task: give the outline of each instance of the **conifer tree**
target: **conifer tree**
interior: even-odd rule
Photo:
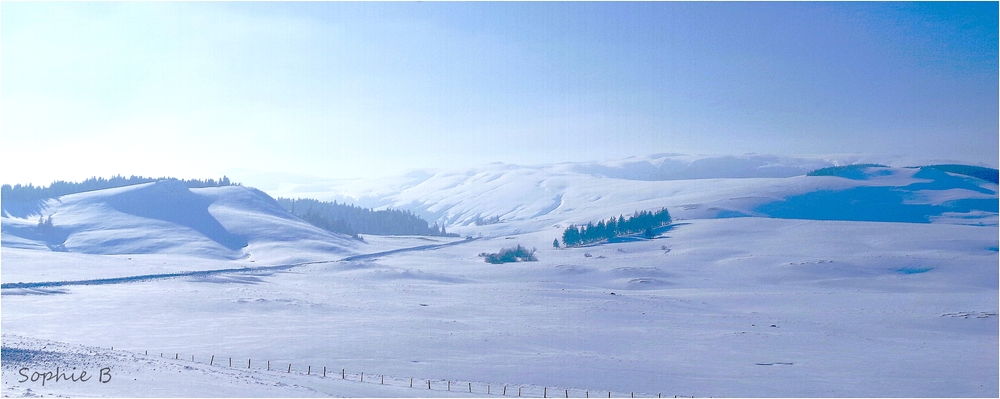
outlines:
[[[579,244],[581,237],[580,232],[575,225],[571,225],[563,232],[563,243],[567,246],[574,246]]]

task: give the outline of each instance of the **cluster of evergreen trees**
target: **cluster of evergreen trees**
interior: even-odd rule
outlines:
[[[304,220],[316,226],[333,232],[350,235],[358,239],[358,234],[400,235],[459,236],[447,233],[444,227],[436,224],[429,226],[427,221],[408,211],[400,210],[386,210],[374,211],[370,209],[335,202],[327,202],[310,199],[298,199],[276,198],[278,204]]]
[[[477,217],[474,223],[477,226],[481,226],[488,225],[497,224],[501,222],[500,216],[498,215],[491,217],[487,218]]]
[[[536,251],[535,247],[529,250],[519,244],[515,247],[509,248],[502,248],[500,252],[496,253],[482,253],[478,255],[485,258],[485,262],[493,264],[497,264],[524,261],[538,261],[534,254]]]
[[[52,216],[50,213],[47,218],[39,217],[37,227],[38,229],[43,230],[48,229],[53,227],[53,223]]]
[[[233,183],[225,176],[218,180],[211,179],[201,180],[197,179],[185,180],[164,177],[158,178],[151,178],[133,175],[127,178],[117,175],[108,179],[100,177],[92,177],[80,182],[54,181],[48,187],[17,184],[13,186],[6,184],[0,186],[0,195],[3,201],[26,202],[58,197],[64,195],[72,194],[103,189],[122,187],[161,180],[180,180],[190,188],[217,187],[235,185],[241,185],[237,183]]]
[[[620,215],[618,218],[613,217],[606,221],[602,220],[595,224],[590,222],[585,226],[570,225],[564,232],[562,239],[565,246],[569,247],[597,242],[620,236],[641,233],[647,237],[652,237],[655,228],[667,225],[671,222],[671,218],[666,208],[662,208],[657,212],[643,211],[637,211],[630,217]],[[554,245],[559,243],[554,241]]]

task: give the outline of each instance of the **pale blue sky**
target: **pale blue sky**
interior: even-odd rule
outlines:
[[[607,159],[656,153],[739,154],[751,152],[778,154],[878,153],[998,166],[998,3],[158,3],[3,3],[0,7],[2,183],[38,183],[119,174],[211,178],[236,168],[337,177],[378,177],[416,168],[472,165],[498,161],[525,164]]]

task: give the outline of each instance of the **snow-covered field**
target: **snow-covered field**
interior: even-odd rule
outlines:
[[[449,230],[479,239],[366,236],[364,243],[326,233],[277,210],[266,198],[240,187],[188,190],[159,183],[66,196],[40,206],[42,216],[52,214],[60,234],[37,232],[37,214],[3,217],[3,391],[4,395],[133,396],[500,396],[506,384],[506,395],[575,397],[768,396],[998,397],[998,273],[997,184],[947,174],[929,175],[916,169],[876,169],[863,179],[800,176],[685,180],[648,180],[543,171],[471,174],[435,188],[385,189],[384,205],[406,203],[450,221]],[[663,206],[680,219],[651,240],[637,239],[578,248],[552,248],[565,226]],[[537,248],[538,261],[490,265],[477,255],[518,244]],[[121,205],[118,197],[145,198],[142,190],[160,196],[172,189],[174,211],[162,213]],[[76,368],[96,376],[88,382],[23,380],[32,373]],[[772,213],[808,209],[794,203],[802,196],[825,199],[813,206],[841,209],[842,221],[821,212],[783,217]],[[880,222],[879,214],[909,219],[921,211],[926,223]],[[502,223],[480,227],[470,222],[477,216],[501,215]],[[202,213],[202,219],[182,219],[186,206]],[[866,213],[837,206],[859,200]],[[110,367],[111,382],[98,381],[103,367]],[[894,195],[858,197],[859,189]],[[789,205],[777,211],[763,206],[782,201]]]

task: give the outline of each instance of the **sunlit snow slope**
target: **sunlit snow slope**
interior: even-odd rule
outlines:
[[[33,204],[3,204],[3,394],[13,396],[462,396],[497,395],[497,387],[524,388],[523,397],[670,397],[998,397],[997,182],[929,168],[853,167],[814,177],[805,173],[831,164],[762,156],[707,160],[653,156],[613,162],[529,167],[497,164],[365,182],[306,182],[267,188],[269,194],[407,209],[448,225],[449,231],[483,238],[367,237],[365,243],[316,229],[279,208],[266,194],[244,187],[192,189],[171,180],[65,196]],[[657,230],[655,238],[628,238],[581,247],[553,247],[566,225],[666,207],[677,222]],[[111,368],[116,379],[109,384],[45,384],[20,378],[22,367],[45,371],[54,367]],[[477,255],[516,245],[537,249],[537,261],[493,265]],[[345,376],[316,376],[321,367],[347,371]],[[155,273],[175,273],[169,277],[142,278]],[[52,215],[52,227],[38,225]]]
[[[614,162],[526,166],[495,164],[423,174],[417,172],[386,182],[339,181],[307,184],[287,184],[269,191],[273,196],[305,197],[411,210],[429,220],[449,225],[452,232],[506,234],[539,230],[551,226],[600,220],[638,210],[666,207],[676,219],[704,219],[748,216],[799,219],[997,225],[997,184],[971,177],[925,168],[873,167],[832,176],[805,176],[811,168],[829,166],[823,162],[760,156],[701,159],[682,164],[673,156],[653,156]],[[475,227],[476,221],[496,217],[507,223],[486,227]]]
[[[190,189],[180,181],[163,180],[156,182],[69,195],[30,204],[4,204],[5,212],[2,219],[2,247],[7,248],[34,249],[89,254],[173,254],[215,259],[243,259],[277,261],[291,261],[287,254],[295,252],[324,252],[331,257],[353,253],[358,243],[352,239],[317,228],[286,212],[264,193],[253,189],[237,186]],[[39,219],[52,217],[52,227],[39,226]]]

